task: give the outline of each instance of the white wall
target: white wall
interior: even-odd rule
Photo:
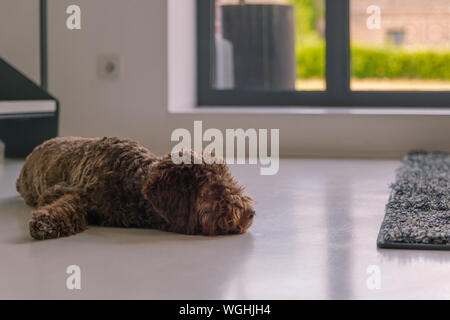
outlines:
[[[106,135],[126,136],[140,140],[155,148],[164,150],[168,148],[168,142],[164,143],[159,139],[155,139],[164,128],[166,113],[163,107],[166,103],[167,78],[166,65],[166,37],[165,0],[147,0],[84,0],[80,1],[64,0],[49,0],[49,89],[60,100],[61,106],[60,131],[61,135],[99,136]],[[97,76],[96,67],[97,55],[115,53],[120,54],[121,62],[120,78],[115,80],[101,79]],[[71,4],[79,4],[82,11],[82,29],[69,31],[66,27],[66,7]]]
[[[39,83],[40,79],[40,56],[39,21],[39,0],[0,0],[0,56],[34,81]]]
[[[233,112],[225,114],[209,113],[168,113],[168,104],[182,105],[182,109],[195,103],[195,75],[191,74],[195,67],[195,25],[193,0],[170,0],[169,7],[166,0],[49,0],[49,71],[50,91],[61,101],[61,135],[99,136],[104,135],[120,135],[138,139],[156,153],[168,152],[171,146],[170,134],[174,128],[192,128],[194,120],[204,120],[204,127],[227,128],[281,128],[280,152],[285,155],[339,156],[364,157],[399,157],[410,149],[450,150],[450,116],[402,116],[330,114],[326,115],[286,114],[242,114]],[[96,56],[103,53],[119,53],[121,57],[121,76],[117,80],[109,81],[96,77]],[[65,9],[70,4],[79,4],[82,9],[82,31],[70,31],[65,28]],[[168,22],[168,6],[172,11]]]

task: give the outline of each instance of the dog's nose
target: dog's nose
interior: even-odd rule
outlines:
[[[251,209],[247,209],[244,213],[244,217],[247,219],[252,220],[255,215],[255,210]]]

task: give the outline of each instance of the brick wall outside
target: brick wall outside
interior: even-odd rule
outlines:
[[[444,47],[448,48],[450,45],[450,0],[351,0],[351,38],[353,42],[375,45],[382,45],[390,42],[389,33],[396,32],[404,34],[404,46]],[[370,30],[366,25],[366,21],[369,16],[366,12],[367,8],[372,5],[376,5],[380,7],[381,11],[381,29],[377,30]]]

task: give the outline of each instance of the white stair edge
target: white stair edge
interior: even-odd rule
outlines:
[[[52,100],[19,100],[17,101],[0,101],[0,115],[11,114],[18,114],[39,113],[56,112],[57,107],[56,105],[56,101]]]

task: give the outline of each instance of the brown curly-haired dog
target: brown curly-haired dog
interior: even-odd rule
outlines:
[[[84,231],[89,223],[105,226],[151,228],[178,233],[211,235],[243,233],[251,226],[255,212],[252,206],[252,199],[243,193],[243,188],[236,183],[225,164],[206,164],[202,159],[201,164],[174,164],[170,154],[159,159],[134,140],[119,138],[85,138],[69,137],[52,139],[37,147],[27,158],[17,183],[17,189],[28,205],[37,207],[30,222],[30,233],[34,239],[47,239],[68,236]],[[193,163],[195,152],[188,152]]]

